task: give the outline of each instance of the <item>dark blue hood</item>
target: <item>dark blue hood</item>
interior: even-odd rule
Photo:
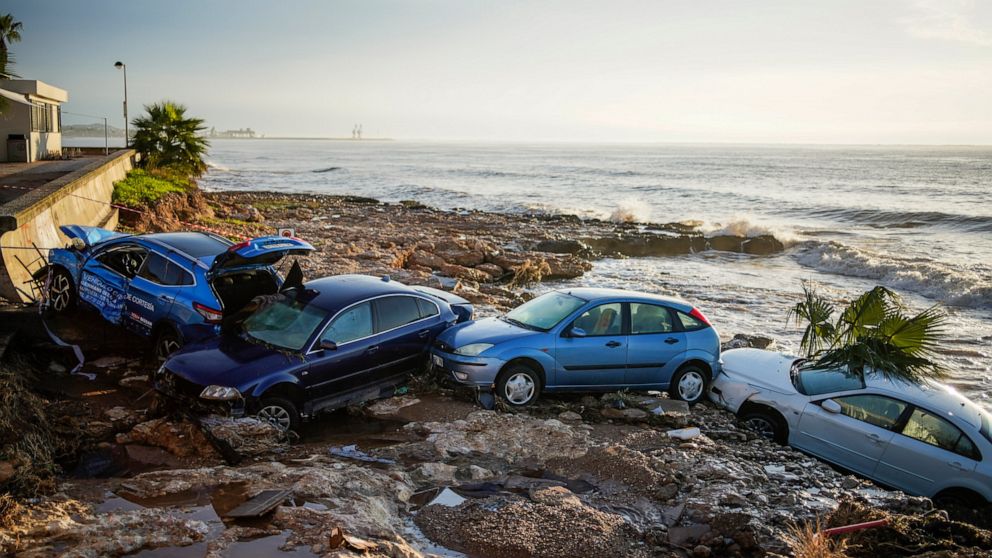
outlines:
[[[490,317],[457,325],[443,332],[437,339],[455,349],[473,343],[490,343],[496,345],[509,341],[531,336],[546,335],[545,333],[519,327],[497,318]]]
[[[202,386],[215,385],[235,387],[244,393],[246,389],[258,383],[264,377],[279,372],[284,372],[298,366],[306,366],[301,356],[277,351],[262,345],[249,342],[239,336],[225,335],[201,342],[188,345],[168,359],[165,364],[166,369],[189,381]]]

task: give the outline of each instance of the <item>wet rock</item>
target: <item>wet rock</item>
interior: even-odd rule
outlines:
[[[200,420],[201,426],[209,431],[212,436],[226,444],[239,454],[244,456],[257,455],[284,449],[288,444],[285,434],[275,426],[267,422],[251,417],[236,418],[217,416],[209,416]]]
[[[119,434],[117,440],[120,444],[137,443],[160,447],[179,457],[197,457],[211,459],[217,459],[219,455],[199,427],[186,420],[175,422],[170,421],[165,418],[160,418],[138,424],[128,434]]]
[[[402,396],[386,398],[374,402],[364,408],[365,413],[375,418],[382,419],[397,419],[401,409],[421,403],[419,399],[411,395],[402,395]]]
[[[669,527],[668,532],[668,539],[670,544],[683,547],[692,542],[697,542],[711,531],[708,525],[697,524],[693,525]]]
[[[534,251],[562,254],[577,254],[584,253],[589,251],[589,246],[578,240],[566,239],[548,239],[539,242],[533,246]]]
[[[15,468],[12,462],[8,461],[0,461],[0,484],[6,483],[9,480],[15,476],[16,472]]]
[[[415,517],[415,522],[431,540],[451,549],[477,556],[529,556],[545,558],[584,556],[648,556],[636,532],[618,515],[605,513],[567,498],[557,498],[547,492],[545,501],[535,502],[515,497],[495,497],[467,501],[456,507],[428,506]]]
[[[582,421],[582,417],[580,414],[573,411],[564,411],[558,415],[558,419],[564,422],[569,423],[574,423]]]
[[[468,468],[468,477],[473,480],[487,480],[492,478],[496,475],[493,472],[485,468],[474,465],[470,465]]]
[[[414,470],[414,477],[427,482],[436,483],[454,483],[457,466],[440,463],[423,463]]]
[[[117,385],[127,388],[135,388],[144,387],[149,385],[149,375],[138,375],[136,376],[128,376],[120,379]]]
[[[721,344],[722,350],[730,350],[740,348],[752,348],[773,350],[775,346],[775,340],[771,337],[760,335],[753,335],[738,333],[729,341]]]
[[[692,554],[696,558],[707,558],[711,556],[712,552],[711,548],[705,545],[698,545],[693,548]]]

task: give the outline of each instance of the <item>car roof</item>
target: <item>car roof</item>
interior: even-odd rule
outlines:
[[[578,288],[558,289],[557,291],[575,296],[589,301],[593,301],[603,299],[623,299],[634,302],[660,303],[679,308],[686,311],[690,311],[693,307],[691,304],[684,300],[677,298],[642,292],[608,288],[601,288],[582,287]]]
[[[865,379],[866,387],[887,392],[894,396],[935,412],[956,416],[972,425],[977,429],[981,427],[981,408],[961,394],[951,386],[934,381],[912,382],[888,379],[879,373],[874,372],[866,374]]]
[[[380,296],[394,294],[415,295],[421,298],[431,298],[402,283],[384,278],[362,275],[339,275],[316,279],[304,283],[305,289],[317,291],[318,295],[309,302],[326,311],[333,313],[362,300]]]
[[[231,242],[218,236],[201,232],[172,232],[170,233],[155,233],[143,235],[139,238],[145,239],[165,247],[175,250],[195,259],[202,259],[215,256],[224,252],[231,246]]]

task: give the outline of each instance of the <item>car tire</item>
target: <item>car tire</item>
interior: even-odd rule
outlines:
[[[763,438],[781,445],[786,445],[788,441],[788,428],[780,417],[776,416],[771,412],[765,411],[750,411],[742,415],[739,419],[741,426],[753,432]]]
[[[61,267],[52,267],[49,272],[51,275],[46,279],[48,291],[48,295],[49,307],[57,313],[64,313],[70,311],[75,308],[78,300],[76,288],[72,278],[68,271]]]
[[[293,431],[298,431],[301,420],[299,413],[295,405],[289,400],[279,397],[267,397],[262,399],[255,416],[259,420],[272,424],[284,432]]]
[[[969,490],[965,489],[947,489],[934,496],[932,500],[935,506],[942,509],[977,509],[990,505],[980,495]]]
[[[542,386],[540,376],[535,370],[525,364],[516,364],[510,366],[502,372],[497,379],[496,385],[497,395],[512,407],[525,407],[530,405],[539,398]]]
[[[670,383],[669,394],[672,399],[685,401],[692,406],[705,398],[709,382],[709,374],[706,370],[699,366],[694,364],[688,364],[680,368],[673,376]]]
[[[184,341],[180,333],[171,325],[162,325],[154,338],[154,345],[156,357],[161,361],[167,360],[170,355],[182,348]]]

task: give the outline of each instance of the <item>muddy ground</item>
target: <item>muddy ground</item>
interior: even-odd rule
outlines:
[[[690,408],[661,394],[625,393],[545,398],[525,412],[481,410],[471,394],[447,389],[428,373],[418,375],[394,397],[328,414],[305,425],[300,437],[287,438],[258,421],[162,414],[148,381],[156,366],[146,343],[102,323],[93,312],[45,319],[60,338],[81,348],[89,377],[70,373],[77,363],[72,351],[51,344],[35,308],[0,307],[0,381],[5,392],[0,463],[0,553],[22,556],[493,556],[790,556],[790,530],[806,521],[832,526],[885,518],[889,525],[849,536],[842,541],[849,556],[987,556],[992,548],[992,533],[973,524],[955,521],[928,500],[885,490],[790,449],[773,445],[739,428],[733,417],[704,403]],[[434,210],[413,204],[387,205],[364,199],[262,194],[213,194],[195,203],[178,199],[158,224],[169,229],[169,218],[186,220],[176,208],[208,203],[211,226],[249,234],[290,226],[320,249],[305,265],[308,276],[346,272],[389,274],[406,281],[454,289],[489,313],[522,300],[521,284],[583,272],[602,253],[624,253],[710,241],[684,224],[651,233],[639,225]],[[263,494],[272,495],[274,508],[260,517],[234,518],[240,506]],[[771,340],[741,335],[732,346],[766,345]],[[700,433],[679,439],[668,432],[696,427]],[[654,241],[645,234],[682,240]]]

